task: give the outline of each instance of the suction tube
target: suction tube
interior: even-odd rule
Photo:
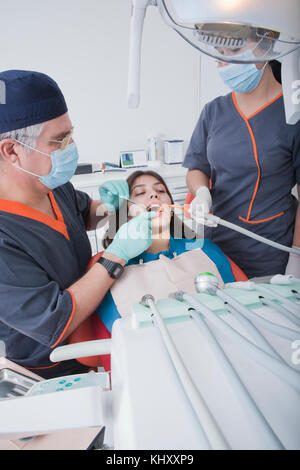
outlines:
[[[300,248],[287,247],[287,246],[278,243],[256,234],[237,225],[222,219],[212,214],[209,214],[205,216],[206,219],[217,223],[217,224],[233,230],[243,234],[244,235],[266,244],[273,247],[286,252],[295,254],[300,256]],[[185,207],[177,205],[168,205],[168,207],[175,208],[185,211]]]
[[[215,222],[219,225],[226,227],[241,233],[249,237],[261,242],[278,249],[286,252],[295,254],[300,256],[300,248],[293,248],[282,245],[278,243],[256,234],[237,225],[230,222],[224,220],[218,217],[211,214],[208,214],[206,217],[207,219]]]
[[[237,395],[239,400],[243,407],[250,416],[251,421],[254,423],[257,434],[260,434],[261,438],[261,444],[264,449],[279,450],[285,449],[282,444],[261,412],[237,373],[226,354],[208,326],[206,320],[199,315],[194,309],[190,309],[190,314],[200,330],[201,330],[216,355],[218,361]]]
[[[165,325],[158,309],[155,304],[153,296],[149,295],[145,295],[140,302],[144,305],[150,307],[152,315],[152,318],[161,335],[164,344],[171,359],[181,383],[198,419],[200,424],[203,429],[206,436],[204,436],[205,440],[207,439],[213,450],[228,450],[229,448],[227,443],[224,437],[200,393],[196,387],[179,354]]]

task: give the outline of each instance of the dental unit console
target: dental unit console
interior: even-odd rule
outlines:
[[[146,293],[139,303],[132,305],[131,314],[114,322],[111,339],[74,344],[56,348],[51,355],[52,362],[74,358],[106,354],[111,354],[111,387],[107,373],[91,373],[79,376],[72,376],[38,382],[23,396],[0,399],[0,439],[40,434],[60,429],[105,425],[107,431],[106,444],[117,449],[300,449],[300,279],[279,275],[275,276],[268,282],[235,282],[219,288],[217,277],[209,273],[200,273],[194,280],[194,292],[187,292],[178,290],[164,298],[157,299]]]

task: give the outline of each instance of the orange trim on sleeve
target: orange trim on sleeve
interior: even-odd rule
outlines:
[[[17,202],[3,199],[0,199],[0,211],[6,212],[14,214],[35,220],[44,224],[50,227],[54,230],[59,232],[65,236],[69,241],[69,237],[66,226],[64,222],[63,216],[57,203],[52,193],[50,191],[49,197],[53,210],[56,216],[56,220],[50,217],[42,212],[35,209],[22,203]]]
[[[54,365],[43,367],[24,367],[25,369],[30,370],[42,370],[52,368],[60,364],[61,362],[62,361],[52,364]]]
[[[72,310],[71,314],[67,323],[63,331],[58,339],[55,344],[51,346],[51,349],[55,347],[62,339],[65,333],[68,328],[73,317],[75,312],[76,302],[75,304],[75,299],[73,293],[68,289],[64,289],[67,291],[68,291],[71,296],[72,300],[73,307]]]

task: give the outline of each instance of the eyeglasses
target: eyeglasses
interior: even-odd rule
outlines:
[[[71,129],[62,140],[45,139],[41,139],[39,140],[55,143],[60,144],[60,149],[63,150],[69,143],[72,138],[74,129],[74,127],[71,128]],[[25,134],[23,134],[19,137],[32,137]]]
[[[72,126],[72,128],[65,137],[61,140],[47,140],[50,142],[56,143],[60,144],[60,149],[63,150],[69,143],[72,138],[74,129]]]

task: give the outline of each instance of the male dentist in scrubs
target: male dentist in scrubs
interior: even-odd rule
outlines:
[[[90,243],[86,233],[87,229],[93,229],[104,216],[96,216],[97,212],[107,213],[102,201],[91,201],[88,195],[75,189],[69,181],[76,170],[78,158],[76,145],[72,138],[72,125],[63,95],[56,82],[44,74],[28,71],[13,70],[0,73],[0,81],[5,84],[5,104],[1,104],[0,115],[0,338],[5,344],[7,358],[45,378],[50,378],[88,370],[74,360],[54,364],[50,362],[49,355],[54,347],[65,344],[67,337],[97,308],[105,294],[121,275],[127,261],[145,251],[152,244],[150,220],[152,213],[144,213],[123,225],[117,233],[113,242],[94,266],[86,274],[86,267],[91,257]],[[117,208],[118,202],[112,192],[102,190],[106,204]],[[127,190],[125,181],[123,191]]]

